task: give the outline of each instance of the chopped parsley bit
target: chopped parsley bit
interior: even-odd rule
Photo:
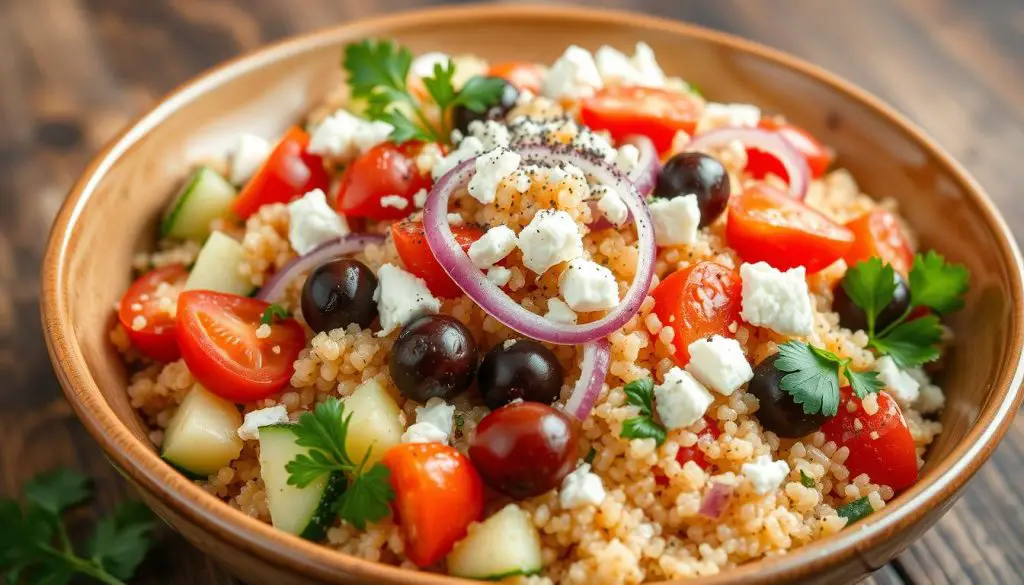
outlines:
[[[266,308],[261,317],[260,323],[264,325],[272,325],[277,320],[287,319],[289,315],[288,311],[281,306],[276,304],[271,304]]]
[[[849,526],[873,513],[873,508],[867,496],[865,496],[850,502],[838,508],[837,511],[838,515],[847,519],[847,526]]]
[[[796,403],[802,405],[804,414],[821,414],[833,417],[838,411],[840,398],[839,387],[839,375],[841,367],[853,391],[858,397],[863,399],[869,394],[880,391],[884,385],[877,378],[877,372],[856,372],[849,367],[850,359],[842,359],[830,352],[799,341],[790,341],[779,346],[779,356],[775,362],[775,367],[781,372],[786,372],[780,382],[780,388],[792,396]]]
[[[652,378],[645,378],[631,382],[624,387],[628,403],[638,407],[641,415],[623,421],[620,437],[631,439],[654,438],[658,446],[663,444],[667,435],[667,429],[653,417],[653,396],[654,384]]]
[[[876,318],[892,300],[896,289],[894,269],[876,257],[858,263],[849,269],[843,280],[843,287],[852,302],[865,312],[868,325],[869,346],[882,354],[889,355],[902,368],[918,366],[936,359],[940,356],[939,345],[943,332],[938,317],[931,314],[911,320],[907,320],[913,310],[924,307],[942,315],[962,308],[964,304],[963,296],[968,290],[969,272],[963,265],[947,263],[944,257],[932,250],[925,254],[916,254],[909,276],[910,303],[904,314],[880,332],[876,330]]]
[[[464,426],[465,422],[464,415],[461,413],[457,413],[454,418],[454,424],[455,432],[461,435],[463,431]]]
[[[359,464],[352,460],[344,448],[352,414],[345,416],[343,403],[333,397],[315,407],[314,411],[303,413],[297,424],[290,426],[296,436],[298,445],[311,448],[309,453],[299,455],[285,466],[289,474],[288,484],[303,488],[324,475],[336,472],[345,473],[349,480],[347,488],[335,504],[334,511],[338,517],[361,530],[370,522],[376,522],[387,516],[390,510],[389,503],[396,497],[389,483],[390,470],[380,462],[365,470],[369,449]]]
[[[800,474],[800,483],[805,487],[814,489],[816,487],[816,483],[814,479],[807,474],[801,469],[799,472]]]
[[[592,463],[597,453],[595,448],[591,447],[585,457],[584,462],[588,464]]]

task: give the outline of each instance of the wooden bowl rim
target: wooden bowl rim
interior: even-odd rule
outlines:
[[[1006,364],[993,381],[993,393],[983,405],[977,422],[952,452],[924,475],[917,484],[854,528],[809,544],[790,553],[742,565],[718,575],[686,580],[691,585],[716,585],[728,582],[766,583],[792,579],[815,570],[822,563],[844,563],[858,556],[866,568],[875,568],[866,553],[900,527],[918,521],[929,509],[947,502],[987,460],[1012,421],[1024,395],[1019,391],[1024,374],[1024,294],[1022,287],[1022,257],[1008,227],[979,184],[930,137],[876,97],[831,73],[786,53],[729,34],[681,22],[622,11],[564,6],[487,4],[425,9],[355,21],[287,39],[242,55],[212,69],[177,88],[112,141],[92,161],[72,189],[55,220],[43,261],[41,311],[48,351],[65,394],[86,427],[119,469],[174,511],[230,545],[284,569],[333,583],[342,575],[383,583],[450,585],[467,581],[447,576],[411,571],[353,557],[276,530],[226,505],[210,505],[219,501],[164,463],[150,446],[137,439],[104,401],[78,347],[65,293],[73,235],[80,215],[102,178],[139,139],[191,100],[240,75],[286,57],[339,42],[341,36],[384,34],[390,29],[458,20],[487,22],[496,19],[563,21],[593,25],[610,25],[662,31],[756,55],[832,87],[862,103],[931,153],[959,184],[997,239],[1000,265],[1010,278],[1013,313],[1010,354],[1019,358]]]

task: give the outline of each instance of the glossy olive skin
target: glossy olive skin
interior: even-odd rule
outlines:
[[[759,408],[754,414],[765,429],[774,433],[781,438],[793,439],[802,437],[819,429],[830,418],[822,414],[808,414],[803,411],[803,407],[795,402],[791,396],[781,389],[780,382],[785,373],[778,370],[774,365],[780,354],[773,354],[757,365],[754,370],[754,374],[747,391],[759,399]]]
[[[479,359],[477,345],[470,332],[459,320],[447,315],[426,315],[409,322],[402,330],[391,351],[389,362],[389,369],[392,379],[404,396],[418,402],[424,402],[433,397],[449,400],[469,387],[476,373]]]
[[[497,409],[517,399],[548,404],[558,399],[564,379],[563,368],[552,351],[536,341],[524,339],[516,341],[507,347],[505,343],[500,343],[492,348],[482,360],[477,377],[477,385],[486,406],[493,410]]]
[[[470,441],[468,455],[486,484],[492,488],[515,499],[523,499],[544,493],[560,485],[562,481],[575,467],[579,458],[578,432],[575,421],[564,413],[544,404],[533,402],[517,402],[493,411],[480,421]]]
[[[834,289],[833,309],[838,315],[841,326],[854,331],[861,330],[867,330],[868,326],[866,313],[850,299],[841,282]],[[881,311],[876,319],[875,331],[879,332],[900,318],[906,311],[910,304],[910,291],[906,280],[900,273],[894,271],[896,286],[892,301]]]
[[[514,85],[502,79],[504,85],[498,103],[491,105],[482,112],[473,111],[461,104],[454,106],[451,113],[453,128],[457,129],[465,135],[469,132],[470,123],[477,120],[483,121],[488,120],[502,120],[515,105],[519,96],[519,91]]]
[[[368,328],[378,315],[378,308],[372,297],[379,282],[371,269],[359,261],[350,259],[335,259],[315,268],[306,279],[301,296],[302,315],[308,325],[316,332],[324,332],[339,328],[344,328],[354,323],[363,328]]]
[[[684,152],[675,155],[667,161],[659,172],[652,196],[667,199],[695,194],[701,214],[700,227],[707,226],[720,216],[726,208],[730,194],[730,181],[728,172],[718,160],[711,156],[697,152]]]

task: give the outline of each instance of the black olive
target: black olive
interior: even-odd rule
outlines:
[[[707,226],[720,216],[727,206],[730,194],[730,181],[728,172],[718,160],[706,154],[695,152],[682,152],[669,159],[659,172],[652,195],[657,198],[669,199],[694,194],[697,200],[701,215],[700,222],[701,227]]]
[[[445,315],[426,315],[413,320],[403,328],[391,351],[389,365],[391,378],[405,397],[422,403],[433,397],[449,400],[469,387],[477,371],[478,353],[476,343],[468,329],[458,319]]]
[[[301,297],[302,314],[309,327],[318,333],[340,328],[345,328],[354,323],[363,328],[368,328],[378,315],[378,309],[373,297],[378,281],[371,269],[361,262],[350,259],[336,259],[328,262],[313,270],[305,281]]]
[[[501,78],[504,85],[498,103],[489,105],[484,111],[474,111],[461,104],[454,106],[451,113],[453,127],[461,131],[464,135],[468,134],[470,123],[477,120],[502,120],[515,105],[519,96],[519,91],[515,86]],[[488,79],[500,79],[492,77]]]
[[[559,398],[564,378],[563,369],[553,352],[538,342],[531,340],[518,340],[499,344],[492,348],[483,359],[478,374],[478,387],[484,402],[488,408],[495,410],[517,399],[533,402],[538,402],[550,405]]]
[[[841,326],[854,331],[861,330],[867,330],[868,326],[866,313],[850,299],[842,285],[845,279],[834,288],[833,310],[839,315],[839,321]],[[882,310],[876,318],[875,331],[879,332],[902,316],[910,305],[910,292],[905,278],[898,272],[894,270],[894,278],[896,285],[892,300]]]
[[[803,411],[803,407],[795,402],[791,395],[780,388],[781,379],[786,373],[778,370],[774,365],[780,354],[773,354],[757,365],[754,370],[754,375],[748,387],[748,392],[759,399],[759,409],[753,414],[765,429],[774,433],[781,438],[799,438],[818,430],[829,418],[822,414],[808,414]]]

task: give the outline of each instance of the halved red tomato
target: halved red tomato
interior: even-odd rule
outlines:
[[[234,212],[243,219],[256,212],[261,206],[272,203],[285,203],[314,189],[327,190],[330,179],[325,169],[322,157],[307,152],[310,136],[298,126],[291,128],[276,146],[262,166],[243,188],[233,205]]]
[[[809,133],[800,127],[780,121],[776,118],[770,117],[762,117],[759,123],[759,128],[775,131],[790,143],[805,159],[810,170],[812,178],[817,178],[823,175],[831,164],[834,158],[834,152],[829,148],[823,145]],[[773,156],[756,149],[747,149],[748,162],[746,168],[746,172],[759,179],[770,173],[778,176],[788,181],[788,174],[780,162]]]
[[[415,210],[413,196],[421,189],[430,189],[433,179],[427,174],[421,174],[417,168],[414,158],[421,146],[414,143],[407,143],[401,146],[385,141],[362,154],[346,168],[339,185],[335,200],[335,207],[339,213],[347,216],[364,217],[377,220],[396,220],[407,216]]]
[[[544,71],[538,64],[522,61],[509,61],[492,64],[487,71],[488,76],[503,78],[521,90],[528,90],[535,94],[540,94],[544,76]]]
[[[884,262],[892,265],[895,270],[907,276],[912,266],[914,255],[909,243],[900,228],[899,222],[891,212],[877,208],[845,224],[846,228],[852,231],[855,237],[854,243],[845,255],[846,262],[850,266],[873,257],[878,257]]]
[[[448,275],[437,261],[427,243],[423,224],[419,221],[405,221],[392,224],[391,230],[396,249],[407,271],[423,279],[433,294],[445,298],[452,298],[462,295],[463,291]],[[450,226],[455,238],[465,252],[466,250],[485,233],[474,225]]]
[[[131,342],[143,354],[157,361],[168,362],[176,360],[180,355],[175,330],[176,318],[173,312],[166,311],[166,303],[173,302],[173,294],[182,289],[189,273],[182,264],[174,264],[155,269],[142,275],[128,289],[120,302],[118,317]]]
[[[257,299],[210,291],[192,290],[179,295],[177,314],[177,336],[182,356],[194,378],[207,389],[221,397],[236,402],[250,402],[264,398],[282,389],[289,381],[294,371],[293,364],[306,342],[305,331],[295,319],[277,320],[268,326],[269,332],[265,335],[257,331],[261,326],[261,317],[270,305]]]
[[[803,265],[810,274],[821,270],[846,254],[855,240],[852,232],[778,189],[764,184],[759,184],[730,199],[726,234],[728,242],[746,262],[764,261],[781,271]]]
[[[901,411],[894,399],[884,392],[877,393],[877,410],[872,415],[866,412],[860,399],[855,396],[849,387],[844,387],[841,392],[842,399],[836,416],[828,420],[821,428],[827,439],[849,449],[849,455],[844,464],[850,472],[850,480],[864,472],[873,483],[889,486],[898,492],[912,485],[919,478],[915,444]],[[857,406],[852,411],[847,407],[851,402]]]
[[[699,118],[698,107],[691,94],[652,88],[628,86],[610,86],[599,91],[593,96],[582,100],[580,113],[582,122],[594,130],[607,130],[617,142],[630,135],[641,134],[649,137],[660,153],[668,151],[677,132],[682,130],[692,135]]]
[[[687,346],[694,341],[714,335],[730,336],[729,326],[740,319],[742,283],[738,272],[715,262],[705,261],[673,273],[660,283],[651,294],[655,301],[654,312],[664,326],[670,327],[674,330],[673,344],[676,348],[674,358],[679,366],[685,366],[690,358]]]

